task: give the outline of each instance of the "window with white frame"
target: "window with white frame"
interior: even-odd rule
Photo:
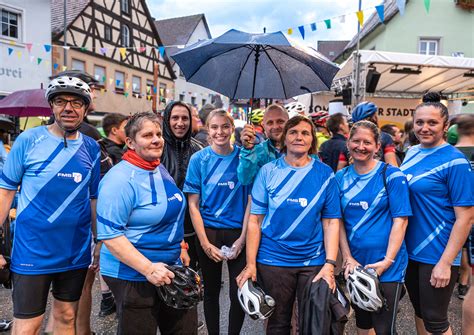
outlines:
[[[73,70],[77,70],[85,72],[85,62],[77,59],[72,59],[72,68]]]
[[[137,94],[141,94],[141,78],[137,76],[132,76],[132,92]]]
[[[118,90],[122,91],[124,90],[124,86],[125,76],[124,72],[116,71],[115,74],[115,89]]]
[[[439,51],[439,39],[429,39],[423,38],[419,40],[419,54],[428,55],[438,55]]]
[[[106,72],[105,67],[97,65],[95,65],[94,68],[94,75],[95,79],[99,82],[98,85],[103,86],[105,86],[106,80]]]
[[[21,35],[21,16],[20,12],[16,12],[5,8],[1,8],[1,37],[5,37],[13,39],[19,40]]]
[[[124,24],[123,24],[121,28],[121,43],[123,47],[129,47],[131,46],[130,35],[130,31],[128,26]]]

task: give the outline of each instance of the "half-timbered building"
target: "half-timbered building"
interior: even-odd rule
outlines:
[[[166,54],[161,51],[163,46],[147,6],[145,0],[84,0],[66,1],[66,8],[63,0],[51,0],[51,9],[53,52],[52,59],[53,75],[66,68],[83,70],[93,75],[100,83],[95,105],[98,112],[116,112],[127,114],[152,110],[152,99],[157,98],[157,109],[162,108],[167,100],[173,96],[175,75]],[[66,22],[64,22],[64,7],[66,12]],[[153,73],[158,74],[156,79]]]

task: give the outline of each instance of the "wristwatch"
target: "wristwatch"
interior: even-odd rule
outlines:
[[[333,265],[335,268],[337,265],[337,264],[335,260],[327,259],[326,258],[325,263]]]

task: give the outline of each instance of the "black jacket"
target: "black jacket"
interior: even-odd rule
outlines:
[[[175,105],[175,103],[169,103],[165,109],[163,119],[163,137],[165,142],[161,162],[173,178],[177,186],[182,190],[184,185],[187,169],[191,155],[203,148],[201,144],[192,137],[192,129],[190,128],[183,138],[179,139],[173,135],[170,125],[171,110]],[[190,120],[192,119],[191,112],[188,108]]]
[[[340,302],[336,294],[332,293],[328,285],[325,280],[321,279],[316,282],[308,282],[304,290],[303,298],[300,304],[302,307],[299,316],[299,330],[300,334],[335,334],[340,335],[344,334],[345,324],[348,320],[347,316],[350,310],[348,299],[341,293],[341,298],[345,301],[346,307]]]
[[[170,126],[170,117],[172,108],[175,106],[175,103],[169,103],[165,109],[163,117],[163,137],[165,142],[161,162],[170,174],[181,191],[183,189],[190,158],[193,154],[203,148],[201,144],[192,137],[192,131],[191,126],[183,138],[179,139],[174,136]],[[185,215],[184,230],[184,234],[192,234],[194,231],[189,214],[189,210],[187,210]],[[190,121],[192,118],[191,111],[188,109]]]
[[[339,134],[335,134],[332,138],[328,140],[321,144],[319,151],[322,162],[328,165],[332,168],[334,172],[336,172],[339,158],[342,153],[348,161],[348,150],[346,144],[346,139],[343,135]]]
[[[111,140],[107,138],[103,138],[98,141],[98,143],[102,142],[106,151],[112,159],[113,163],[114,166],[122,160],[122,156],[124,152],[124,146],[122,145],[117,144]]]

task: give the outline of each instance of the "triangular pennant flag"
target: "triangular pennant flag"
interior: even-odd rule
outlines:
[[[129,88],[130,84],[131,83],[127,82],[125,84],[127,90]]]
[[[13,46],[17,45],[16,44],[16,42],[14,41],[9,41],[9,44]]]
[[[142,53],[147,50],[146,49],[145,47],[140,47],[139,50],[140,53]]]
[[[364,16],[363,11],[357,11],[356,14],[357,18],[359,22],[360,26],[363,26],[364,22]]]
[[[113,79],[111,78],[109,78],[109,84],[112,85],[113,81]]]
[[[316,31],[317,29],[317,24],[315,23],[311,23],[310,26],[312,31]]]
[[[132,89],[135,90],[136,90],[137,86],[137,84],[135,83],[132,84]]]
[[[51,51],[51,47],[53,46],[46,44],[45,43],[44,48],[46,52],[50,52]]]
[[[100,91],[101,93],[105,93],[105,89],[103,88],[101,88]]]
[[[60,65],[56,63],[55,62],[53,66],[54,70],[57,70],[59,66]]]
[[[105,56],[107,52],[107,48],[100,48],[100,53],[104,55]]]
[[[384,4],[380,4],[382,5],[375,6],[377,13],[381,22],[384,23]]]
[[[104,76],[106,75],[102,76],[102,82],[106,82],[106,76]]]
[[[62,45],[63,49],[68,50],[70,49],[70,46],[63,46]]]
[[[30,62],[33,62],[35,58],[35,56],[30,56]]]
[[[119,48],[119,52],[120,52],[122,58],[125,58],[126,56],[126,48]]]
[[[340,18],[340,23],[345,23],[345,15],[342,15]]]
[[[28,51],[29,52],[31,52],[32,47],[32,43],[27,43],[25,44]]]
[[[150,93],[151,87],[149,86],[147,86],[146,91],[148,93]]]
[[[153,93],[156,94],[157,92],[157,87],[153,87]]]
[[[164,57],[165,49],[165,47],[164,46],[160,46],[159,49],[160,54],[163,58]]]
[[[288,35],[292,35],[293,33],[293,29],[292,28],[288,28],[287,33]]]
[[[67,66],[62,66],[62,71],[66,71],[67,70]]]
[[[87,47],[82,47],[81,46],[80,51],[87,51],[88,50]]]
[[[37,58],[37,62],[38,66],[42,61],[42,58],[37,57],[39,58]]]
[[[428,0],[424,0],[424,2],[425,8],[427,13],[429,13],[430,9],[430,2],[432,1]]]
[[[405,12],[405,0],[397,0],[397,6],[399,10],[401,16],[403,16]]]
[[[124,95],[126,97],[128,97],[129,93],[127,92],[125,92]]]
[[[21,51],[17,51],[17,55],[19,59],[20,57],[21,59],[22,53]]]
[[[164,89],[162,88],[160,88],[160,96],[164,96]]]
[[[14,50],[13,48],[8,48],[8,55],[10,56]]]
[[[305,36],[305,31],[304,26],[299,26],[298,28],[303,40],[304,40]]]
[[[324,21],[326,25],[327,29],[331,29],[331,19],[328,19],[324,20]]]
[[[116,82],[116,86],[119,87],[120,85],[121,80],[117,79]]]

